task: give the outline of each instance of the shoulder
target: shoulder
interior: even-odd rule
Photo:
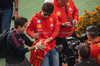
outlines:
[[[96,65],[94,66],[99,66],[99,64],[97,60],[98,59],[92,58],[90,58],[91,65],[92,64]]]
[[[33,16],[29,19],[31,20],[35,19],[35,16]]]
[[[98,61],[94,58],[90,58],[91,61],[96,62]]]
[[[90,49],[92,49],[96,48],[96,45],[98,44],[91,44],[90,47]]]
[[[80,63],[78,63],[73,66],[80,66]]]
[[[16,35],[16,32],[15,31],[11,31],[11,33],[10,31],[7,37],[12,37]]]
[[[73,0],[68,0],[68,2],[73,2]]]
[[[54,13],[53,12],[51,16],[55,18],[58,16]]]
[[[7,41],[12,41],[12,40],[15,35],[14,33],[10,32],[7,36]]]

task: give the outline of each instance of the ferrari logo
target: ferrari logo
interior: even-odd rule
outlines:
[[[51,23],[53,20],[53,18],[50,18]]]
[[[67,5],[69,6],[70,5],[68,1]]]

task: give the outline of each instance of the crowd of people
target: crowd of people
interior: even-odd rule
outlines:
[[[100,40],[98,37],[99,32],[96,26],[90,26],[86,28],[86,34],[89,41],[88,41],[84,43],[80,43],[77,49],[77,57],[79,58],[71,58],[71,61],[70,61],[66,58],[64,63],[62,56],[61,58],[62,53],[63,54],[68,58],[68,57],[73,56],[73,51],[69,48],[68,43],[69,42],[65,40],[66,38],[71,36],[77,38],[75,31],[75,27],[77,27],[78,23],[78,10],[73,1],[74,0],[45,0],[44,4],[42,6],[41,11],[35,14],[30,20],[28,26],[27,25],[28,20],[24,17],[19,17],[18,14],[18,0],[5,0],[0,0],[0,34],[5,30],[10,30],[10,25],[12,16],[15,18],[14,23],[14,29],[8,34],[7,39],[7,45],[6,43],[7,51],[6,62],[5,66],[31,66],[31,64],[34,66],[90,66],[100,66],[100,44]],[[31,51],[31,52],[30,63],[25,56],[25,53]],[[62,44],[63,48],[61,51],[62,52],[57,51],[55,47],[60,44]],[[26,34],[33,39],[35,39],[35,42],[31,41],[24,33],[24,32],[26,28]],[[14,12],[13,14],[13,1],[14,1],[15,7]],[[45,40],[42,45],[42,40],[40,39],[45,39]],[[25,46],[25,44],[29,46],[27,49]],[[33,61],[34,60],[36,61]]]

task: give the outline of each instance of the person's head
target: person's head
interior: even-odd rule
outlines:
[[[27,24],[27,19],[23,17],[19,17],[15,19],[14,24],[14,28],[16,29],[20,32],[24,32],[25,28],[26,30]]]
[[[97,27],[95,26],[90,26],[86,28],[86,32],[87,36],[90,40],[93,39],[97,38],[99,33]]]
[[[47,2],[43,4],[42,9],[41,16],[44,18],[46,18],[51,15],[54,9],[54,7],[52,3],[49,3]]]
[[[58,4],[62,7],[64,7],[67,3],[68,0],[57,0]]]
[[[90,49],[89,45],[85,43],[81,43],[78,48],[78,52],[79,54],[82,58],[83,59],[88,58],[90,54]]]

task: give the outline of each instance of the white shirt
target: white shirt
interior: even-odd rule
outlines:
[[[44,4],[46,2],[47,2],[51,3],[55,1],[53,0],[45,0]]]

